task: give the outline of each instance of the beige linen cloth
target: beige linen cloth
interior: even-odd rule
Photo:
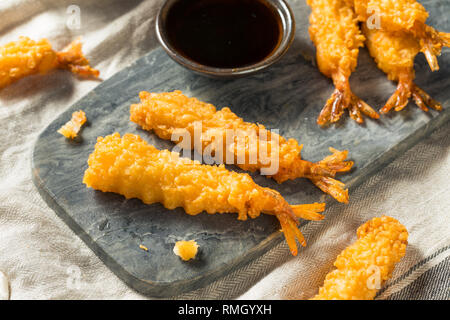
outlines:
[[[309,223],[303,230],[309,245],[296,257],[291,257],[284,242],[250,264],[204,288],[173,298],[192,298],[305,299],[314,295],[339,252],[355,240],[357,227],[372,217],[387,213],[405,224],[410,233],[409,244],[406,255],[396,269],[393,278],[383,289],[378,298],[401,297],[450,298],[448,279],[448,263],[450,252],[449,184],[450,178],[450,128],[447,124],[357,188],[351,191],[351,203],[347,205],[335,205],[327,212],[325,221]],[[67,71],[57,71],[45,76],[34,76],[9,86],[0,92],[0,267],[10,280],[11,299],[135,299],[146,298],[129,288],[110,271],[93,253],[56,215],[40,197],[31,180],[30,157],[32,148],[38,133],[67,108],[96,86],[99,81],[79,81]],[[15,40],[22,34],[35,39],[47,37],[56,49],[60,49],[76,37],[82,34],[85,52],[94,66],[100,70],[102,79],[106,79],[157,46],[153,27],[155,15],[162,1],[112,0],[2,0],[0,4],[0,44]],[[66,27],[74,8],[69,5],[77,5],[80,9],[80,30]],[[397,295],[409,287],[414,295]],[[294,9],[301,0],[290,1]],[[444,279],[437,285],[436,279]]]

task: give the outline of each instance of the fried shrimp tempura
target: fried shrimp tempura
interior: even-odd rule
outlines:
[[[259,186],[246,174],[229,171],[222,165],[218,166],[204,165],[196,161],[180,157],[178,153],[165,150],[161,151],[143,141],[138,135],[127,134],[122,137],[117,133],[108,136],[98,138],[94,151],[89,157],[88,163],[89,167],[85,172],[83,182],[86,186],[105,192],[113,192],[121,194],[127,198],[138,198],[147,204],[160,202],[168,209],[183,207],[187,214],[196,215],[203,211],[210,213],[238,213],[238,220],[246,220],[248,216],[255,218],[262,213],[274,215],[278,218],[290,250],[293,255],[297,254],[296,238],[303,247],[306,243],[298,227],[298,218],[303,218],[311,220],[320,220],[324,217],[318,213],[324,210],[326,204],[289,205],[277,191]]]
[[[146,130],[152,130],[162,139],[173,140],[173,134],[185,129],[191,138],[190,148],[197,148],[199,153],[209,149],[217,152],[223,163],[227,163],[227,152],[232,153],[233,163],[245,170],[251,171],[262,170],[272,165],[272,159],[262,159],[259,150],[278,150],[278,171],[270,176],[280,183],[287,180],[302,177],[308,178],[323,191],[331,195],[340,202],[348,203],[348,190],[344,190],[345,184],[333,179],[337,172],[345,172],[350,170],[353,165],[353,161],[345,161],[348,151],[340,151],[330,148],[332,154],[318,163],[312,163],[301,159],[300,154],[302,147],[295,139],[286,139],[265,129],[264,125],[245,122],[226,107],[218,111],[213,105],[202,102],[195,98],[187,98],[180,90],[168,93],[152,93],[140,92],[141,103],[132,105],[130,109],[130,119]],[[200,143],[195,143],[195,126],[201,122],[201,132]],[[227,133],[230,129],[239,132],[227,146]],[[238,157],[242,152],[245,148],[245,161],[238,161]],[[239,144],[239,135],[245,138],[245,143]],[[227,151],[220,154],[220,150]]]
[[[76,138],[82,126],[87,120],[86,116],[84,111],[80,110],[78,111],[73,113],[72,116],[71,120],[70,120],[57,131],[59,133],[69,139],[73,139]]]
[[[420,50],[420,44],[414,36],[408,33],[394,33],[386,32],[382,30],[370,29],[364,24],[363,31],[367,39],[366,44],[371,55],[377,63],[379,68],[385,72],[390,80],[399,82],[395,92],[379,112],[386,113],[393,109],[396,111],[402,110],[408,103],[412,95],[412,97],[418,107],[424,111],[428,111],[430,107],[437,110],[442,110],[440,103],[434,100],[424,91],[416,85],[413,81],[415,77],[414,64],[414,59]]]
[[[363,118],[363,114],[375,119],[379,119],[379,115],[367,104],[352,92],[349,83],[349,77],[356,67],[359,48],[363,46],[364,38],[358,26],[357,20],[352,8],[343,0],[306,0],[311,9],[309,33],[312,40],[316,47],[316,58],[319,70],[326,76],[331,78],[336,89],[329,100],[326,103],[317,120],[317,123],[322,126],[331,123],[337,122],[341,117],[345,109],[349,109],[350,117],[360,124],[364,122]]]
[[[380,20],[380,28],[387,32],[393,32],[408,33],[418,39],[420,51],[424,53],[431,69],[435,71],[439,69],[437,58],[440,54],[443,46],[450,47],[450,34],[438,31],[425,23],[429,15],[425,8],[415,0],[346,0],[349,5],[353,6],[360,21],[365,22],[376,13]]]
[[[358,228],[357,233],[358,240],[353,244],[344,250],[337,258],[334,264],[336,268],[326,276],[323,286],[319,289],[319,293],[312,299],[316,300],[370,300],[374,298],[377,292],[377,284],[381,284],[389,279],[393,271],[395,266],[402,258],[405,254],[407,244],[408,234],[406,228],[395,219],[387,216],[383,216],[372,219]]]
[[[54,69],[67,69],[81,76],[88,77],[98,77],[99,71],[91,68],[88,61],[83,54],[81,50],[81,41],[77,39],[60,52],[55,52],[46,38],[39,41],[34,41],[26,37],[20,37],[19,41],[8,43],[0,48],[0,89],[7,86],[18,79],[34,74],[45,74]]]

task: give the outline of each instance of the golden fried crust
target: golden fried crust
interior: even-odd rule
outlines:
[[[89,62],[84,56],[81,51],[81,42],[77,39],[61,52],[55,52],[46,38],[35,42],[27,37],[20,37],[18,41],[9,43],[0,47],[0,89],[21,78],[34,74],[44,74],[56,68],[67,69],[82,76],[92,76],[97,77],[99,74],[98,70],[93,69],[89,66]]]
[[[321,300],[369,300],[375,297],[377,289],[371,279],[378,276],[381,284],[389,279],[395,266],[405,254],[407,244],[408,234],[406,228],[395,219],[387,216],[383,216],[372,219],[357,229],[357,234],[358,240],[353,244],[344,250],[337,258],[334,264],[336,268],[325,277],[324,285],[319,289],[319,293],[312,299]]]
[[[43,39],[37,42],[36,42],[26,37],[20,37],[19,41],[15,42],[11,42],[1,47],[0,48],[0,88],[4,87],[16,80],[29,75],[39,73],[44,74],[53,69],[57,66],[57,60],[56,55],[47,39]]]
[[[319,69],[323,74],[329,77],[338,72],[347,78],[356,67],[359,48],[363,46],[364,38],[359,29],[356,18],[352,8],[343,0],[306,0],[311,9],[309,33],[312,40],[316,47],[316,57]]]
[[[87,186],[106,192],[115,192],[123,195],[127,198],[138,198],[148,204],[159,202],[169,209],[183,207],[188,214],[195,215],[205,210],[210,213],[240,212],[239,219],[246,219],[248,213],[254,216],[260,215],[255,211],[249,211],[246,205],[253,197],[258,197],[259,190],[248,174],[240,174],[227,170],[222,166],[207,166],[181,157],[176,153],[165,150],[160,151],[144,142],[138,135],[126,134],[121,138],[119,133],[108,136],[98,138],[95,150],[90,156],[88,161],[89,167],[86,171],[83,181]]]
[[[127,134],[122,137],[116,133],[105,137],[99,137],[94,151],[90,156],[88,161],[89,167],[86,171],[83,181],[87,186],[106,192],[115,192],[123,195],[127,198],[138,198],[148,204],[160,202],[168,209],[183,207],[188,214],[194,215],[204,211],[215,213],[239,212],[239,219],[246,220],[247,214],[253,217],[257,217],[261,211],[273,212],[273,206],[272,197],[266,195],[265,190],[254,183],[251,177],[247,174],[227,170],[223,165],[217,166],[203,165],[196,161],[180,157],[178,153],[165,150],[160,151],[144,141],[137,135]]]
[[[375,60],[379,68],[385,72],[390,80],[398,81],[399,75],[405,72],[405,71],[410,72],[414,75],[414,60],[416,56],[420,51],[420,46],[415,37],[408,33],[403,32],[395,34],[381,30],[367,28],[364,23],[363,27],[363,31],[367,39],[366,44],[371,55]]]
[[[372,28],[394,33],[400,36],[404,33],[408,33],[416,38],[420,46],[420,51],[424,53],[431,70],[435,71],[439,70],[437,58],[441,53],[443,47],[450,47],[450,33],[441,32],[425,24],[428,17],[428,12],[421,4],[414,0],[346,0],[350,5],[354,7],[360,21]]]
[[[181,129],[187,130],[192,138],[192,148],[194,144],[194,126],[200,122],[202,126],[202,150],[196,151],[203,151],[212,141],[210,140],[220,136],[225,144],[226,130],[234,130],[246,137],[246,160],[250,159],[249,152],[254,152],[257,161],[253,165],[248,160],[238,166],[245,170],[254,171],[264,166],[258,157],[261,144],[265,144],[266,150],[271,150],[271,136],[277,139],[280,153],[280,167],[289,167],[300,155],[301,147],[296,140],[292,139],[287,140],[280,136],[269,132],[263,125],[246,122],[226,107],[218,111],[213,105],[200,101],[194,97],[190,98],[178,91],[163,93],[140,92],[141,103],[132,105],[130,109],[130,120],[138,124],[145,130],[153,130],[160,138],[170,140],[174,132]],[[260,139],[261,134],[265,134],[266,140]],[[225,162],[226,153],[222,161]],[[223,148],[228,148],[224,143]],[[252,150],[251,146],[256,146]]]
[[[373,14],[379,13],[381,25],[380,28],[391,31],[399,31],[412,30],[416,23],[426,24],[425,23],[428,17],[428,13],[424,7],[421,4],[414,0],[346,0],[353,3],[355,11],[360,21],[365,21]]]

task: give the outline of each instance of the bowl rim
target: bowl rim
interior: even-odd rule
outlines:
[[[221,68],[209,66],[194,61],[184,56],[171,45],[166,32],[164,24],[163,14],[167,13],[175,3],[183,0],[166,0],[159,10],[156,18],[155,27],[157,38],[160,44],[169,56],[175,61],[181,65],[195,72],[215,77],[229,77],[242,76],[255,73],[270,66],[279,60],[287,51],[291,45],[294,39],[296,26],[294,15],[291,8],[285,0],[262,0],[272,6],[279,15],[281,20],[282,28],[282,37],[276,49],[264,59],[253,64],[241,67],[233,68]]]

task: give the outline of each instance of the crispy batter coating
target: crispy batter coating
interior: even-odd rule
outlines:
[[[407,244],[408,234],[406,228],[395,219],[387,216],[383,216],[372,219],[358,228],[357,233],[358,240],[343,251],[337,258],[334,264],[336,268],[325,277],[324,285],[319,289],[319,293],[312,299],[319,300],[370,300],[374,298],[377,292],[377,284],[381,284],[389,279],[393,271],[395,266],[402,258],[405,254]]]
[[[353,10],[344,1],[338,0],[308,0],[307,2],[311,9],[309,33],[312,40],[316,46],[318,67],[323,74],[330,78],[340,70],[341,74],[348,78],[355,69],[357,65],[357,60],[359,52],[359,47],[363,47],[364,38],[358,27]]]
[[[19,41],[9,43],[0,47],[0,89],[7,86],[18,79],[34,74],[45,74],[52,70],[57,68],[64,69],[68,69],[73,72],[82,76],[91,76],[98,77],[99,71],[91,68],[88,61],[81,51],[81,44],[80,40],[76,40],[60,52],[55,52],[47,39],[43,39],[36,42],[26,37],[20,37]]]
[[[401,34],[397,35],[382,30],[370,29],[364,24],[362,29],[366,37],[366,44],[370,53],[375,60],[379,68],[385,72],[390,80],[395,81],[399,81],[399,75],[407,70],[413,70],[415,57],[420,52],[420,47],[416,39],[412,36],[408,34]]]
[[[402,32],[393,33],[375,29],[370,29],[364,24],[362,28],[367,40],[366,43],[370,53],[377,63],[379,68],[385,72],[390,80],[399,82],[397,89],[385,105],[380,111],[386,113],[393,108],[397,111],[402,110],[408,103],[411,96],[418,107],[425,111],[430,107],[437,110],[442,110],[440,103],[434,100],[413,82],[415,77],[414,66],[414,60],[420,49],[419,41],[410,33]]]
[[[429,64],[431,69],[435,71],[439,69],[437,58],[440,54],[443,46],[450,46],[450,34],[438,31],[429,26],[425,23],[429,15],[425,8],[415,0],[345,0],[354,8],[359,20],[365,22],[376,15],[379,19],[381,29],[387,32],[393,32],[408,33],[416,38],[420,45],[420,49],[425,55]]]
[[[378,12],[380,13],[379,19],[380,17],[381,28],[385,30],[396,31],[403,31],[413,29],[415,24],[418,22],[424,24],[429,16],[425,8],[415,0],[347,0],[348,3],[353,6],[356,13],[360,21],[365,21],[372,15]]]
[[[261,157],[261,150],[269,150],[269,156],[272,151],[278,150],[278,171],[271,176],[279,183],[292,179],[303,177],[309,178],[315,185],[341,202],[348,202],[348,191],[344,189],[345,185],[333,178],[337,172],[344,172],[351,169],[353,162],[345,161],[348,152],[331,149],[332,155],[317,163],[312,163],[301,159],[300,153],[302,146],[294,139],[286,139],[265,129],[263,125],[246,122],[226,107],[218,111],[214,106],[186,96],[180,91],[165,93],[140,92],[141,103],[132,105],[130,109],[130,119],[146,130],[153,130],[160,138],[171,140],[174,134],[184,130],[188,132],[191,139],[190,148],[194,148],[203,153],[207,150],[224,150],[228,151],[217,155],[223,163],[230,163],[227,159],[227,152],[231,153],[233,162],[241,168],[249,171],[262,170],[271,166],[276,155],[274,151],[273,157]],[[240,144],[238,134],[227,145],[227,132],[230,128],[246,139],[244,143]],[[196,127],[201,122],[201,143],[196,144],[194,140]],[[242,160],[238,161],[239,155],[246,153]]]
[[[137,135],[127,134],[122,137],[117,133],[108,136],[98,138],[94,151],[90,156],[88,162],[89,166],[84,175],[83,182],[86,186],[105,192],[114,192],[123,195],[127,198],[138,198],[147,204],[160,202],[168,209],[183,207],[187,214],[196,215],[203,211],[210,213],[238,213],[238,220],[246,220],[248,216],[255,218],[259,216],[261,212],[274,215],[278,218],[292,254],[297,255],[296,238],[303,245],[307,244],[297,226],[299,217],[318,221],[324,217],[318,213],[324,210],[326,204],[314,204],[290,206],[277,191],[271,189],[258,186],[248,174],[239,173],[227,170],[223,165],[217,166],[204,165],[196,161],[180,157],[178,153],[165,150],[160,151],[144,141]]]
[[[72,116],[71,120],[70,120],[58,130],[58,132],[67,138],[72,139],[76,138],[81,128],[81,127],[87,120],[86,116],[84,111],[80,110],[78,111],[73,113]]]
[[[196,255],[198,251],[198,247],[199,247],[195,240],[191,240],[189,241],[177,241],[173,249],[174,254],[180,257],[182,260],[187,261],[193,259]]]
[[[332,78],[336,90],[325,105],[317,120],[318,125],[324,125],[336,122],[340,119],[345,109],[349,109],[350,117],[359,123],[364,123],[362,115],[363,114],[376,119],[380,117],[371,107],[351,92],[349,81],[350,76],[357,66],[357,59],[359,52],[359,47],[363,46],[364,38],[358,26],[356,17],[351,6],[348,5],[345,0],[306,0],[311,9],[309,33],[312,40],[316,47],[316,58],[319,70],[326,76]]]

